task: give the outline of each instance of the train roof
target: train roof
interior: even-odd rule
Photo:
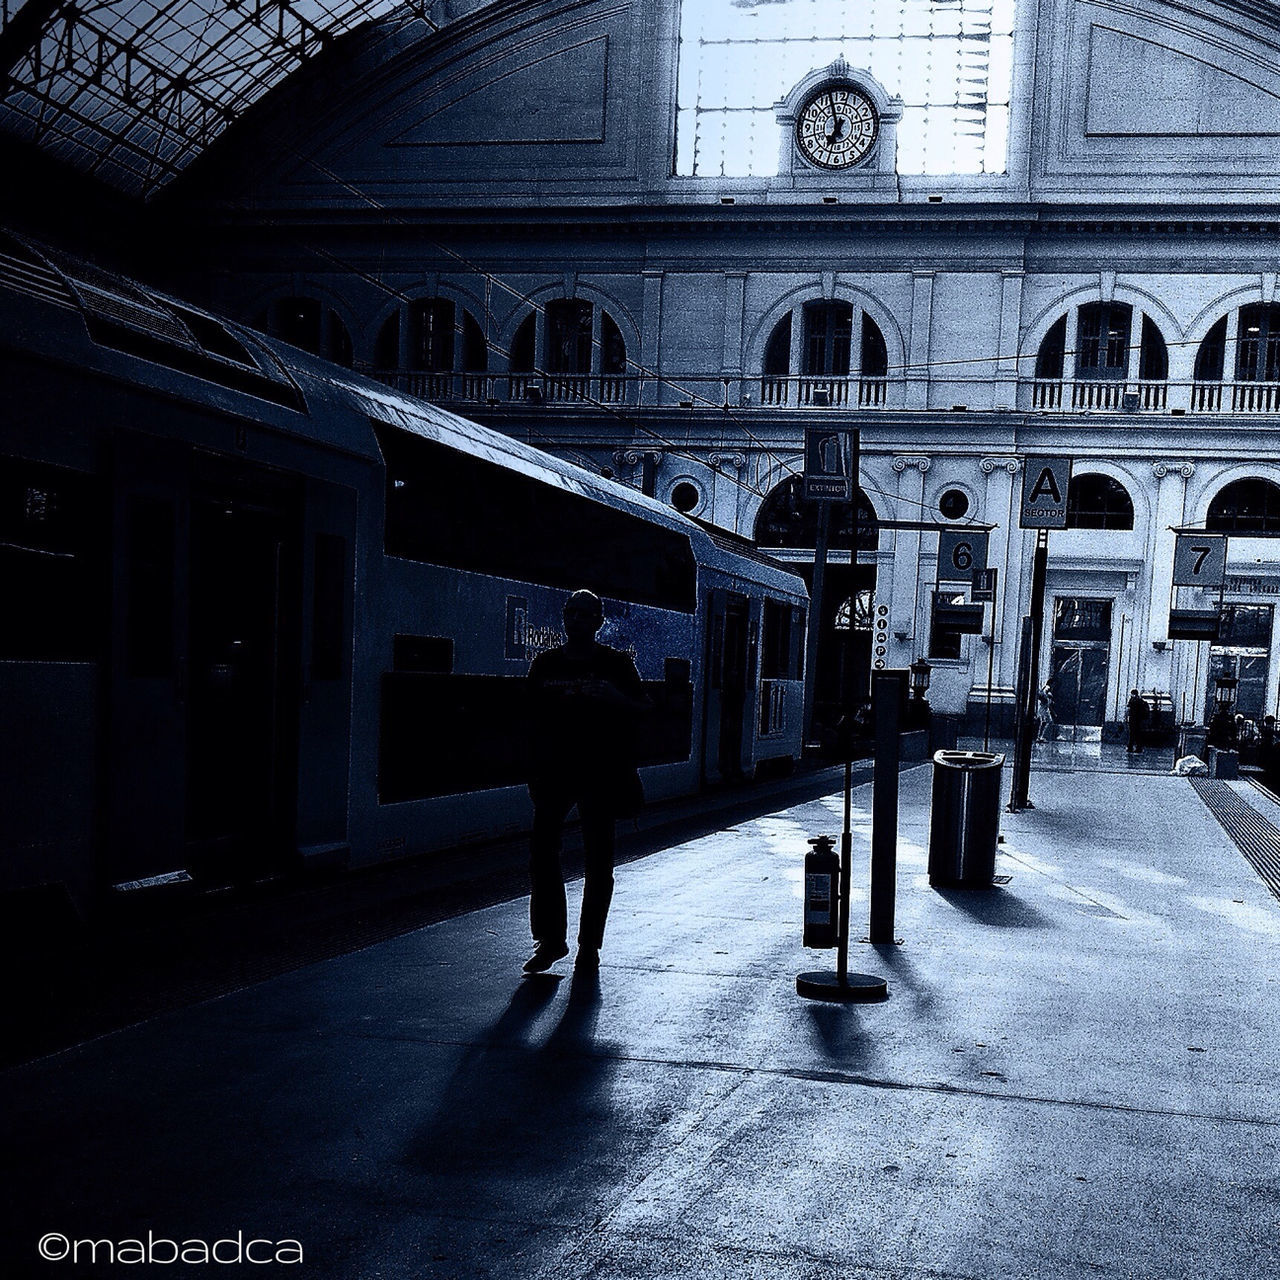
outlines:
[[[104,371],[120,376],[120,366],[112,367],[111,355],[146,361],[144,382],[173,394],[172,371],[184,376],[181,393],[261,420],[264,426],[381,462],[373,425],[402,430],[548,485],[623,509],[689,536],[700,560],[800,595],[806,591],[802,580],[784,565],[735,536],[689,518],[621,482],[597,474],[429,402],[423,401],[124,277],[11,233],[0,231],[0,284],[30,300],[81,315],[90,342],[104,353]],[[35,349],[44,339],[74,360],[65,326],[8,336]],[[251,407],[238,398],[253,397]]]

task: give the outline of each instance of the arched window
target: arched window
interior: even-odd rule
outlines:
[[[869,632],[873,629],[874,588],[862,588],[852,597],[846,597],[839,605],[836,611],[834,625],[836,630],[845,631],[849,630],[851,615],[855,631]]]
[[[1087,473],[1072,476],[1068,491],[1067,514],[1067,528],[1127,530],[1134,528],[1134,510],[1131,498],[1123,484],[1111,477],[1101,473]]]
[[[510,381],[511,398],[520,399],[530,393],[556,400],[588,400],[612,403],[624,401],[627,391],[627,358],[625,340],[617,322],[606,310],[584,299],[553,299],[540,311],[523,318],[513,338],[508,367],[514,376]]]
[[[1056,320],[1046,332],[1037,351],[1033,408],[1042,409],[1163,409],[1167,403],[1168,354],[1164,337],[1150,316],[1136,312],[1130,304],[1113,301],[1086,303]]]
[[[815,548],[821,511],[823,504],[802,499],[802,477],[794,476],[774,487],[765,500],[755,522],[755,541],[760,547],[789,548]],[[858,490],[858,550],[875,550],[878,544],[878,524],[874,511],[863,492]],[[847,504],[838,504],[834,510],[830,547],[848,550],[852,544],[850,508]]]
[[[770,333],[763,359],[761,401],[766,404],[797,404],[820,406],[881,406],[885,401],[888,363],[886,342],[877,324],[866,312],[848,302],[814,300],[784,315]]]
[[[1236,412],[1280,412],[1280,304],[1255,303],[1244,306],[1219,319],[1207,332],[1197,351],[1194,372],[1193,409],[1211,411],[1227,408]],[[1229,375],[1233,381],[1229,397],[1224,397],[1223,384]]]
[[[396,309],[385,321],[379,333],[375,349],[375,364],[383,380],[430,399],[464,398],[473,400],[487,398],[488,349],[482,330],[471,314],[448,298],[416,299]]]
[[[295,296],[275,300],[257,317],[256,324],[273,336],[312,354],[349,368],[354,364],[352,343],[348,331],[337,313],[314,298]]]
[[[1280,533],[1280,486],[1263,478],[1251,477],[1239,480],[1225,486],[1211,502],[1206,520],[1206,529],[1211,531],[1242,534],[1259,533]]]

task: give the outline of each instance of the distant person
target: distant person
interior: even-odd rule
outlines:
[[[1127,706],[1126,717],[1128,732],[1127,752],[1130,754],[1141,753],[1143,749],[1150,709],[1146,701],[1136,688],[1130,694]]]
[[[1036,710],[1037,720],[1037,741],[1041,743],[1049,742],[1049,736],[1054,723],[1054,709],[1051,686],[1047,681],[1040,690],[1037,696]]]
[[[626,654],[595,641],[603,622],[602,602],[591,591],[579,590],[570,595],[563,612],[566,643],[534,657],[528,676],[533,727],[533,756],[529,787],[534,809],[531,855],[531,929],[536,946],[523,971],[540,974],[568,953],[566,897],[560,862],[564,821],[576,803],[581,821],[585,874],[576,963],[579,969],[597,969],[613,887],[615,819],[636,813],[642,800],[633,742],[635,717],[650,706],[634,661]]]

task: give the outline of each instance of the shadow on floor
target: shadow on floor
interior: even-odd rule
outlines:
[[[994,887],[985,889],[938,888],[934,890],[943,900],[963,911],[977,922],[1001,928],[1051,929],[1056,927],[1050,917],[1003,888]]]

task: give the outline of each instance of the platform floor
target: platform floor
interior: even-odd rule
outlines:
[[[6,1072],[0,1140],[8,1168],[0,1275],[120,1275],[121,1267],[39,1263],[36,1243],[49,1232],[78,1239],[298,1240],[305,1257],[296,1274],[351,1280],[434,1277],[882,1280],[897,1278],[1213,1277],[1268,1280],[1280,1271],[1280,907],[1185,779],[1146,774],[1033,772],[1034,810],[1006,816],[997,890],[935,892],[926,878],[928,768],[902,775],[896,946],[853,945],[852,966],[888,977],[891,998],[873,1006],[815,1006],[795,996],[794,974],[832,959],[798,945],[802,857],[807,836],[840,827],[838,795],[751,820],[621,867],[601,973],[524,979],[527,899],[503,903],[308,967]],[[855,922],[865,924],[870,788],[855,791]],[[186,1274],[200,1268],[129,1266],[125,1274]]]

